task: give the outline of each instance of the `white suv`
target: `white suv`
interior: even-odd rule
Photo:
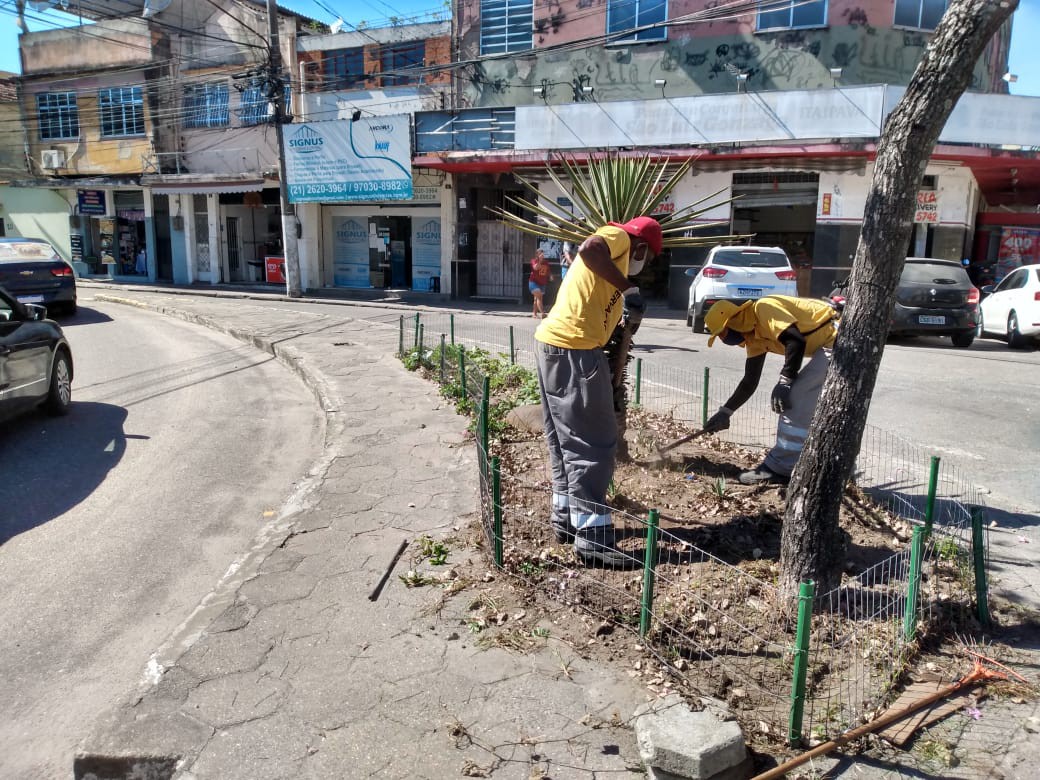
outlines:
[[[704,316],[714,303],[724,300],[740,303],[769,295],[797,296],[797,276],[784,250],[778,247],[742,246],[717,246],[711,249],[703,266],[687,270],[686,275],[695,277],[689,288],[687,325],[696,333],[704,332]]]

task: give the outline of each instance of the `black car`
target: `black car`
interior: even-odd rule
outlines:
[[[907,257],[896,291],[896,296],[889,336],[926,335],[950,336],[955,347],[968,347],[973,343],[977,329],[980,292],[972,283],[965,268],[958,262],[927,258]],[[849,292],[847,280],[831,293],[832,298],[845,298]]]
[[[22,303],[30,303],[44,305],[51,314],[58,312],[73,314],[77,308],[77,292],[75,274],[72,267],[62,259],[50,243],[42,239],[30,238],[0,238],[0,286],[4,287]]]
[[[0,419],[4,419],[42,404],[48,412],[58,415],[67,414],[71,404],[71,388],[73,377],[73,363],[71,351],[61,328],[56,322],[46,319],[46,309],[34,304],[22,304],[2,287],[0,287]]]

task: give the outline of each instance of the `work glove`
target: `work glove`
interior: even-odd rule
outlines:
[[[792,408],[790,397],[792,390],[792,384],[793,380],[782,375],[779,381],[772,391],[771,398],[771,406],[773,411],[778,414],[782,414]]]
[[[623,293],[623,299],[624,303],[623,314],[627,321],[634,329],[638,327],[642,320],[646,307],[645,302],[639,291],[638,287],[633,286],[627,289]]]
[[[733,412],[724,405],[713,415],[706,421],[703,430],[708,433],[717,433],[730,428],[730,418]]]

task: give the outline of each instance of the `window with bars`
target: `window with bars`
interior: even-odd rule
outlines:
[[[380,78],[382,86],[398,86],[419,84],[421,80],[421,70],[425,61],[425,41],[415,41],[402,44],[398,44],[381,47],[380,51],[381,69],[384,75]]]
[[[79,139],[80,132],[77,97],[74,91],[45,93],[36,95],[40,140]]]
[[[663,22],[667,20],[667,0],[610,0],[608,7],[607,22],[607,33],[616,33],[635,28]],[[666,38],[666,28],[662,26],[654,29],[640,31],[616,40],[634,41],[651,40],[662,40]]]
[[[143,92],[140,86],[134,87],[120,87],[101,89],[98,94],[99,106],[99,115],[102,137],[111,137],[144,135],[145,131],[143,99]]]
[[[349,88],[362,85],[365,79],[364,60],[364,53],[362,48],[334,50],[326,52],[323,58],[323,73],[325,81],[325,88],[334,90]]]
[[[949,0],[896,0],[894,21],[894,25],[921,29],[934,30],[945,12]]]
[[[802,0],[791,0],[787,2],[779,2],[775,0],[764,0],[760,3],[757,21],[757,30],[818,27],[826,25],[827,7],[826,0],[813,0],[809,2]]]
[[[263,88],[259,86],[252,86],[243,90],[239,108],[236,112],[242,126],[253,126],[273,122],[274,118],[269,100]],[[291,105],[291,89],[288,83],[284,86],[284,104],[286,113],[288,113]]]
[[[533,0],[481,0],[480,39],[480,50],[482,55],[504,53],[529,50],[533,48]]]
[[[229,88],[226,82],[211,82],[207,83],[186,85],[184,89],[183,114],[183,127],[188,128],[202,128],[225,127],[229,125]]]

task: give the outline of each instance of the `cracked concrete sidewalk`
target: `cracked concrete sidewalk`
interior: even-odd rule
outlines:
[[[249,300],[111,290],[96,297],[151,309],[227,332],[274,354],[301,374],[318,397],[326,415],[325,456],[238,569],[227,577],[152,659],[140,687],[95,727],[78,752],[75,776],[217,778],[441,778],[467,775],[523,780],[545,774],[556,779],[643,775],[632,731],[611,724],[628,716],[648,697],[639,684],[575,657],[568,646],[550,641],[546,649],[528,656],[477,647],[468,632],[455,631],[465,616],[423,617],[442,592],[434,588],[406,588],[398,578],[409,566],[407,550],[375,602],[368,599],[403,542],[426,534],[436,538],[468,523],[476,509],[477,470],[474,446],[465,439],[466,423],[429,383],[406,371],[395,357],[398,329],[325,313],[302,306],[262,307]]]
[[[441,591],[405,588],[397,577],[409,567],[410,550],[401,558],[376,601],[368,599],[405,539],[444,535],[469,523],[476,508],[477,472],[474,447],[464,439],[466,424],[427,382],[404,370],[395,357],[398,328],[357,320],[347,309],[335,316],[301,301],[272,309],[242,294],[105,286],[96,297],[136,305],[221,330],[275,355],[303,377],[325,411],[325,454],[237,569],[231,572],[153,657],[139,687],[83,741],[75,776],[197,779],[366,777],[432,779],[478,775],[510,780],[645,776],[631,729],[613,724],[629,717],[648,695],[637,681],[582,660],[559,642],[528,656],[477,648],[465,632],[451,630],[464,622],[463,606],[450,603],[438,617],[425,617]],[[979,721],[955,717],[929,731],[929,738],[948,745],[957,766],[932,765],[913,753],[830,757],[803,768],[817,776],[894,780],[898,778],[1032,778],[1040,761],[1040,739],[1027,723],[1040,715],[1037,702],[989,701]],[[1021,559],[1000,573],[1005,588],[1036,614],[1040,575],[1035,560]],[[1027,678],[1040,680],[1040,637],[1021,636]]]

